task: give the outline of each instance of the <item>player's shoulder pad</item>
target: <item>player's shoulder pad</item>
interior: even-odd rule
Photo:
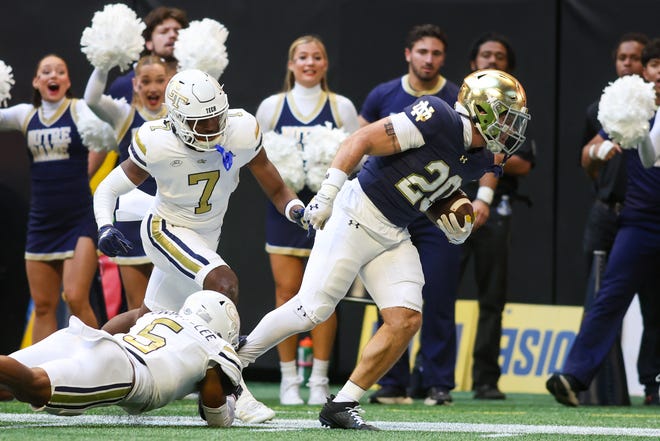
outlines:
[[[261,144],[261,140],[262,134],[258,123],[256,119],[252,114],[241,108],[228,110],[226,144],[232,150],[252,150],[258,148]]]
[[[135,134],[132,143],[143,155],[147,155],[148,146],[155,145],[161,145],[169,137],[175,137],[169,120],[165,118],[156,120],[148,121],[142,124]]]

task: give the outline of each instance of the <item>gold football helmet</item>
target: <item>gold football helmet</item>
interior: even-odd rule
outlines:
[[[505,72],[494,69],[485,69],[473,72],[465,78],[459,92],[457,102],[467,111],[468,115],[487,142],[487,148],[494,153],[504,152],[511,155],[521,146],[525,139],[525,132],[530,116],[526,107],[526,95],[522,86],[516,78]]]

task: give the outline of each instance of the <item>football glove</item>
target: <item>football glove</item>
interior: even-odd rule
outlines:
[[[111,257],[127,255],[129,250],[133,249],[133,245],[118,229],[111,225],[103,225],[98,232],[99,236],[98,241],[98,249],[107,256]]]
[[[451,213],[448,215],[444,214],[440,216],[439,221],[437,224],[442,231],[443,231],[450,243],[455,244],[462,244],[468,238],[471,233],[473,224],[471,219],[468,220],[468,216],[466,216],[465,223],[461,228],[455,213]]]
[[[309,230],[309,223],[304,217],[305,212],[305,208],[297,208],[292,210],[292,218],[295,222],[298,225],[305,230]]]
[[[314,196],[305,209],[304,214],[304,220],[316,230],[323,229],[326,222],[332,213],[333,202],[340,188],[330,184],[323,184],[316,195]]]
[[[333,202],[339,190],[343,185],[347,178],[347,174],[342,170],[335,168],[329,168],[318,192],[309,203],[305,209],[304,215],[304,219],[316,230],[322,229],[332,213]]]
[[[299,199],[293,199],[285,206],[285,215],[288,220],[296,224],[302,228],[307,231],[309,227],[309,223],[304,219],[304,210],[305,212],[304,203]]]

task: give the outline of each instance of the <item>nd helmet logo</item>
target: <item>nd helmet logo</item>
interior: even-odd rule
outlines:
[[[183,95],[179,93],[180,92],[176,89],[172,89],[169,93],[168,97],[171,101],[171,104],[173,107],[178,109],[181,104],[186,105],[190,104],[189,103],[189,99]]]

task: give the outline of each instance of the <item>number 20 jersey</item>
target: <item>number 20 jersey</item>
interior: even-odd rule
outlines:
[[[464,125],[461,116],[442,100],[433,96],[422,96],[403,111],[421,133],[424,141],[422,145],[388,156],[371,156],[360,171],[357,178],[363,191],[382,213],[395,225],[405,227],[410,223],[435,200],[446,197],[465,182],[479,179],[494,162],[493,154],[484,148],[466,150],[463,133]]]

